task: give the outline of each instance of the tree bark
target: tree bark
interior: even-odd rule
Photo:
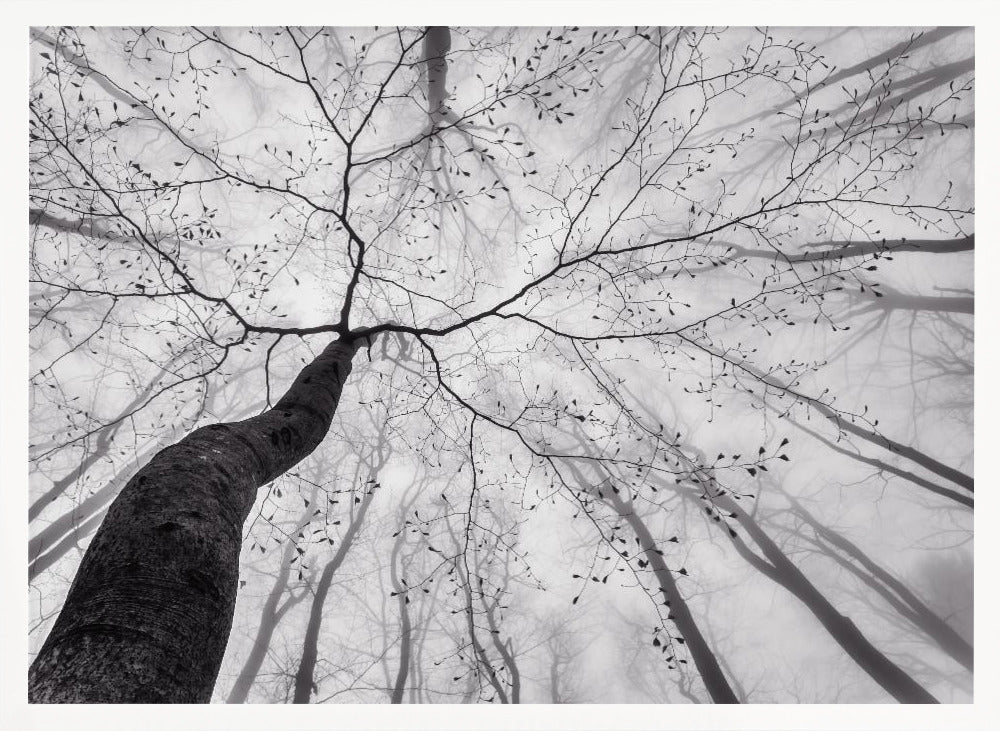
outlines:
[[[335,340],[303,370],[274,408],[248,420],[204,426],[158,454],[130,480],[114,503],[85,554],[61,612],[29,672],[29,701],[34,702],[125,703],[146,702],[184,703],[209,702],[228,639],[237,593],[242,525],[253,504],[257,490],[301,461],[319,445],[330,427],[358,342]]]
[[[106,511],[106,507],[121,491],[128,482],[128,471],[114,477],[75,507],[69,510],[51,523],[29,540],[28,548],[29,556],[28,576],[30,581],[47,569],[98,527]],[[152,449],[141,450],[137,461],[144,462],[151,453]]]

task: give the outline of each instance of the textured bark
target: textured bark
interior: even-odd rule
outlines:
[[[309,703],[314,685],[314,676],[315,666],[318,659],[318,642],[322,621],[323,609],[333,578],[345,559],[359,530],[363,524],[365,516],[375,494],[375,487],[369,487],[367,492],[361,500],[358,511],[351,521],[335,555],[326,565],[317,584],[315,596],[312,603],[304,641],[303,651],[295,678],[295,685],[293,703],[302,704]]]
[[[106,511],[106,507],[121,491],[128,482],[130,476],[126,473],[113,478],[78,505],[62,515],[29,540],[29,582],[45,571],[98,527]],[[153,450],[147,450],[138,455],[138,462],[143,463]]]
[[[903,703],[937,703],[936,699],[910,676],[873,645],[850,619],[837,610],[827,598],[821,593],[751,517],[733,500],[725,494],[713,498],[716,507],[732,513],[765,555],[763,559],[752,551],[738,535],[732,539],[736,549],[746,560],[798,598],[820,622],[830,635],[853,660],[896,700]]]
[[[258,489],[301,461],[319,445],[329,429],[358,344],[335,341],[304,369],[273,409],[247,420],[201,427],[156,455],[128,483],[113,504],[85,555],[61,612],[29,672],[30,702],[209,702],[227,642],[237,593],[241,529]]]

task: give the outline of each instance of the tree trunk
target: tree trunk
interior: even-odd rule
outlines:
[[[399,531],[390,558],[390,581],[399,606],[401,625],[399,665],[390,698],[391,704],[401,704],[402,702],[409,671],[412,641],[412,627],[408,609],[409,600],[406,589],[399,580],[396,565],[405,536],[406,527],[404,522]]]
[[[242,525],[253,504],[257,490],[301,461],[319,445],[330,427],[358,342],[332,342],[304,369],[274,408],[248,420],[204,426],[158,454],[130,480],[114,503],[85,554],[61,613],[29,671],[30,702],[124,703],[147,702],[184,703],[209,702],[228,639],[237,592]]]
[[[629,524],[639,541],[640,546],[653,570],[665,600],[668,601],[672,620],[685,641],[695,665],[714,703],[736,704],[740,702],[722,670],[715,655],[702,634],[685,601],[680,594],[670,570],[657,548],[656,544],[645,523],[635,512],[632,505],[628,505],[611,490],[610,499],[616,510]]]
[[[375,493],[375,486],[369,486],[368,491],[362,499],[357,513],[352,519],[335,555],[326,565],[318,583],[311,608],[305,636],[303,651],[295,678],[295,685],[293,703],[300,704],[309,703],[314,685],[314,673],[318,655],[318,640],[322,622],[323,608],[334,576],[344,561],[361,526]]]
[[[94,519],[103,515],[103,509],[107,503],[111,501],[120,486],[117,480],[113,479],[87,498],[79,505],[69,510],[51,523],[29,540],[28,549],[29,561],[28,574],[29,582],[59,559],[79,540],[87,536],[92,528],[96,527]],[[70,540],[65,540],[69,536]]]
[[[549,678],[550,700],[551,704],[563,704],[561,692],[559,686],[560,657],[554,650],[551,655],[551,659],[549,667]]]
[[[520,673],[514,653],[511,638],[508,637],[506,641],[501,641],[499,637],[499,630],[493,616],[493,609],[489,607],[486,611],[492,642],[509,672],[511,692],[509,698],[511,704],[520,704]]]
[[[715,506],[733,514],[764,554],[765,560],[753,553],[738,536],[733,538],[734,545],[742,556],[777,583],[784,587],[804,604],[847,654],[885,690],[901,703],[938,703],[932,695],[872,644],[851,620],[836,609],[747,513],[726,494],[713,498]]]
[[[634,506],[622,499],[608,481],[606,482],[607,494],[591,489],[591,494],[598,494],[621,517],[627,521],[639,542],[639,547],[646,557],[658,583],[665,602],[669,602],[670,616],[687,647],[710,696],[715,703],[736,704],[740,702],[722,670],[712,650],[705,639],[678,588],[671,572],[658,549],[657,545],[644,521],[634,510]],[[569,469],[581,487],[588,483],[580,469],[575,464],[568,464]],[[580,444],[585,444],[582,438]]]
[[[79,504],[62,515],[29,540],[28,548],[29,556],[29,582],[48,568],[97,528],[106,512],[106,507],[121,491],[128,482],[128,472],[123,472],[113,478]],[[153,450],[148,449],[141,451],[137,461],[143,463]]]
[[[891,439],[874,430],[858,426],[849,417],[845,418],[839,411],[823,401],[800,394],[789,385],[745,361],[736,361],[726,358],[724,354],[710,348],[703,348],[704,351],[729,363],[733,366],[750,374],[761,382],[775,389],[788,394],[802,403],[807,404],[834,423],[838,428],[918,464],[933,473],[956,484],[970,492],[974,492],[974,479],[957,469],[944,464],[921,451]]]
[[[245,663],[226,700],[226,704],[241,704],[245,703],[267,654],[274,631],[284,615],[304,597],[305,593],[290,597],[279,607],[279,603],[287,588],[287,581],[290,571],[284,564],[261,611],[261,619],[253,645]],[[285,553],[286,562],[292,557]],[[289,542],[290,547],[295,545]]]
[[[477,637],[474,610],[474,603],[469,574],[464,569],[461,562],[456,558],[454,563],[463,591],[466,605],[464,610],[466,617],[466,623],[474,658],[480,673],[484,674],[502,704],[509,704],[509,698],[485,649]]]
[[[428,111],[433,123],[437,124],[442,118],[444,113],[443,107],[444,101],[448,98],[447,85],[448,62],[446,56],[451,47],[450,29],[446,26],[433,26],[427,28],[423,48],[426,67]]]
[[[260,670],[270,645],[273,633],[284,614],[305,596],[304,591],[297,596],[291,596],[282,604],[281,600],[288,588],[288,579],[291,572],[291,562],[296,554],[297,542],[293,539],[287,541],[284,549],[278,574],[262,609],[260,622],[253,645],[245,663],[227,698],[227,704],[240,704],[245,703],[251,688]],[[311,516],[311,508],[306,507],[295,529],[295,533],[300,533],[309,524]],[[310,504],[315,502],[316,489],[314,488],[309,499]]]
[[[869,573],[865,573],[846,560],[842,564],[857,575],[877,592],[899,612],[935,642],[953,659],[970,672],[974,669],[974,648],[960,636],[958,632],[934,612],[911,590],[902,582],[873,560],[856,545],[845,537],[821,524],[793,496],[787,496],[797,514],[814,529],[818,538],[822,539],[854,559]],[[841,557],[834,552],[829,551],[836,561],[841,562]]]
[[[832,450],[882,471],[890,472],[916,485],[924,488],[935,494],[945,497],[969,508],[974,508],[974,501],[973,496],[958,492],[949,488],[938,485],[920,476],[878,459],[866,456],[858,452],[851,451],[838,445],[794,419],[786,420],[824,444]]]
[[[111,448],[111,443],[121,423],[120,421],[113,426],[104,428],[98,436],[94,447],[70,473],[54,481],[50,487],[29,506],[28,517],[29,522],[34,521],[44,510],[50,504],[65,492],[72,485],[82,478],[91,466],[107,456]],[[29,555],[35,555],[39,552],[37,547],[33,550],[29,543]],[[49,545],[55,541],[51,541],[42,545]],[[70,510],[63,517],[74,512]]]

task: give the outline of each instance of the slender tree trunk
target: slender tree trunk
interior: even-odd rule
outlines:
[[[29,540],[29,582],[46,570],[81,540],[89,535],[98,525],[104,514],[106,506],[117,496],[128,481],[128,473],[114,477],[82,502],[62,515]],[[137,461],[145,462],[152,449],[143,452]]]
[[[409,602],[406,589],[399,580],[396,567],[396,563],[403,543],[405,539],[405,522],[394,542],[392,554],[390,558],[390,579],[399,607],[401,624],[399,665],[390,700],[392,704],[402,704],[409,670],[412,641],[412,629],[408,606]]]
[[[972,495],[967,495],[949,488],[938,485],[920,476],[875,458],[870,457],[845,449],[797,421],[790,419],[788,420],[800,429],[823,443],[832,450],[880,470],[894,474],[907,480],[936,494],[954,501],[966,507],[974,508],[974,499]]]
[[[872,644],[851,620],[836,609],[829,601],[741,507],[727,495],[721,495],[712,499],[716,507],[732,513],[762,551],[766,560],[756,555],[738,535],[732,539],[738,552],[749,562],[790,592],[804,604],[848,655],[884,689],[898,701],[904,703],[938,703],[932,695]]]
[[[861,577],[917,627],[935,642],[951,657],[969,671],[973,671],[973,647],[967,642],[946,622],[931,610],[917,595],[898,579],[874,561],[855,544],[843,536],[818,522],[797,500],[788,496],[796,513],[812,526],[818,537],[827,542],[855,560],[868,572]]]
[[[972,477],[935,459],[920,451],[891,439],[875,431],[859,426],[822,401],[797,394],[791,387],[747,362],[735,362],[724,358],[724,355],[711,349],[705,349],[711,354],[724,359],[735,367],[746,371],[762,382],[774,388],[787,393],[807,404],[836,424],[841,429],[909,460],[971,492],[974,492],[974,481]]]
[[[288,588],[288,579],[291,572],[291,562],[295,555],[296,544],[295,540],[288,540],[283,551],[278,574],[262,609],[260,622],[254,642],[246,661],[231,690],[226,702],[230,704],[240,704],[244,703],[265,659],[274,631],[284,614],[305,596],[304,591],[296,597],[291,597],[282,604],[281,600]],[[297,524],[295,532],[299,534],[310,521],[311,509],[307,507]],[[310,497],[309,503],[315,503],[315,488]]]
[[[58,518],[29,540],[28,549],[29,560],[28,575],[30,581],[64,555],[71,546],[90,533],[85,526],[91,530],[96,527],[95,518],[101,518],[103,509],[121,487],[119,480],[112,480],[77,506],[69,510]],[[68,536],[72,538],[68,541],[63,541]]]
[[[549,667],[550,702],[554,704],[559,704],[563,703],[561,692],[559,686],[560,660],[560,655],[553,650]]]
[[[349,525],[333,558],[326,564],[317,585],[309,616],[301,659],[295,678],[295,686],[293,704],[308,704],[313,691],[315,666],[318,659],[318,643],[323,614],[323,609],[333,578],[345,559],[364,520],[375,493],[375,488],[370,486],[361,501],[357,512]]]
[[[796,262],[813,262],[838,261],[843,259],[881,254],[893,255],[899,252],[914,252],[951,254],[974,250],[975,240],[974,234],[962,238],[946,240],[936,239],[903,239],[877,242],[831,241],[814,244],[812,250],[797,254],[781,256],[772,249],[740,246],[735,244],[727,244],[726,258],[750,258],[773,259],[779,256],[782,261]]]
[[[510,698],[504,689],[502,680],[498,675],[485,648],[478,638],[475,617],[474,599],[471,582],[470,570],[466,564],[467,554],[461,542],[455,534],[450,524],[446,524],[456,550],[456,557],[453,562],[464,595],[465,605],[466,623],[474,658],[476,663],[475,668],[486,677],[502,704],[510,704]],[[482,600],[481,589],[479,595]]]
[[[463,591],[465,606],[466,623],[474,658],[479,672],[484,674],[502,704],[509,704],[509,698],[484,647],[479,641],[476,630],[474,607],[474,602],[469,574],[464,568],[461,562],[456,558],[454,563]],[[459,545],[453,533],[452,538]]]
[[[304,591],[296,596],[290,596],[282,605],[278,605],[287,588],[287,582],[290,570],[283,566],[279,576],[275,581],[261,614],[261,621],[250,653],[226,701],[227,704],[244,704],[259,673],[269,648],[274,631],[287,611],[299,603],[305,595]]]
[[[109,453],[114,436],[120,426],[120,422],[113,426],[105,428],[98,436],[94,447],[70,473],[61,478],[54,481],[50,487],[29,506],[28,516],[29,522],[35,520],[49,504],[61,495],[84,475],[90,467],[103,458]],[[37,551],[33,552],[29,543],[29,555],[35,555]],[[74,512],[70,510],[68,514]]]
[[[443,118],[444,112],[443,108],[444,102],[448,97],[447,82],[448,62],[446,56],[451,47],[451,37],[449,28],[445,26],[433,26],[427,28],[423,47],[426,66],[428,109],[432,122],[436,124]]]
[[[506,592],[510,578],[510,554],[506,552],[504,566],[504,581],[501,589],[497,591],[489,602],[480,589],[480,600],[484,607],[492,642],[508,671],[510,676],[510,703],[519,705],[521,685],[520,673],[513,647],[513,642],[509,635],[506,640],[501,640],[499,624],[496,614],[499,608],[500,597]]]
[[[882,297],[867,303],[855,310],[853,314],[860,314],[877,310],[908,310],[952,313],[974,315],[974,297],[962,296],[934,296],[908,295],[896,292],[884,292]]]
[[[739,700],[732,688],[676,585],[672,573],[663,558],[648,528],[631,503],[626,503],[608,482],[606,494],[601,492],[604,501],[613,508],[618,515],[626,520],[639,541],[639,545],[655,575],[665,602],[669,603],[671,619],[685,642],[710,696],[714,703],[737,704]],[[576,465],[569,463],[568,468],[580,486],[588,485],[588,481]],[[580,445],[587,444],[581,438]]]
[[[492,605],[486,605],[485,601],[487,621],[490,629],[490,635],[494,646],[510,674],[510,704],[520,704],[520,673],[512,647],[512,640],[508,637],[506,641],[501,641],[499,636],[500,631],[494,616],[498,599],[494,599]]]
[[[294,466],[318,446],[329,429],[358,344],[336,340],[302,371],[274,408],[250,419],[201,427],[158,454],[130,480],[113,504],[85,555],[61,612],[29,672],[30,702],[161,702],[184,703],[209,702],[228,639],[237,592],[242,525],[253,504],[258,489]]]
[[[653,570],[665,600],[669,602],[669,607],[672,620],[686,643],[689,651],[710,696],[715,703],[736,704],[740,702],[729,683],[712,650],[709,646],[677,587],[670,569],[658,551],[657,546],[644,521],[614,491],[610,490],[609,500],[616,510],[627,522],[639,540],[639,544]]]

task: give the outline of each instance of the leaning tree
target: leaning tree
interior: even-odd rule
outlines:
[[[226,661],[224,697],[243,702],[269,661],[273,698],[492,701],[569,697],[568,659],[601,650],[593,636],[572,640],[541,621],[546,590],[567,617],[597,605],[609,616],[642,617],[652,631],[638,639],[664,673],[657,700],[788,700],[755,670],[760,649],[741,649],[742,611],[773,595],[863,689],[848,698],[933,702],[969,680],[972,642],[919,597],[905,576],[933,549],[959,555],[971,537],[972,68],[970,30],[315,28],[140,28],[34,28],[30,90],[31,576],[41,642],[29,672],[32,702],[207,702],[214,695],[240,596],[249,654]],[[635,600],[617,615],[594,594],[616,588]],[[871,619],[871,606],[902,619],[898,633]],[[781,634],[764,613],[759,631]]]

